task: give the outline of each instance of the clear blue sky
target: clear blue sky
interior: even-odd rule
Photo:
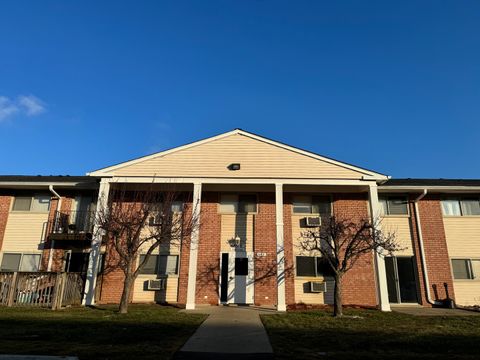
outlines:
[[[0,6],[0,174],[78,174],[230,130],[237,127],[315,152],[397,177],[447,177],[480,178],[480,1],[162,1],[3,1]]]

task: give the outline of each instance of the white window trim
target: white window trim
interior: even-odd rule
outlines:
[[[35,272],[41,272],[40,267],[41,269],[42,256],[42,252],[28,252],[14,251],[10,251],[6,250],[8,251],[3,251],[1,252],[0,263],[0,267],[3,261],[3,258],[5,254],[20,254],[21,256],[19,266],[22,264],[23,256],[26,255],[39,255],[40,257],[38,264],[38,270]],[[22,272],[21,270],[17,270],[17,272]],[[0,270],[0,271],[4,271],[5,270]]]
[[[450,200],[451,201],[457,201],[459,204],[460,215],[446,215],[444,212],[443,208],[443,204],[441,204],[442,212],[443,217],[450,218],[480,218],[480,214],[466,215],[464,213],[464,209],[462,204],[462,200],[466,200],[469,198],[467,197],[446,197],[441,200],[441,202]],[[476,198],[479,202],[480,202],[480,198]],[[470,198],[473,199],[475,198]]]
[[[177,273],[175,274],[157,274],[159,273],[151,274],[140,273],[139,272],[138,277],[147,277],[151,278],[151,277],[155,276],[158,278],[178,278],[180,273],[180,253],[168,253],[162,252],[158,254],[152,254],[149,256],[177,256],[178,260],[177,261]],[[140,261],[140,257],[146,255],[146,253],[140,253],[138,257],[137,266],[139,265]],[[157,270],[158,273],[158,268]],[[158,263],[157,266],[158,267]]]
[[[9,213],[20,214],[47,214],[50,212],[51,208],[51,196],[50,199],[48,207],[48,210],[44,211],[31,211],[35,197],[41,195],[45,196],[49,196],[48,194],[44,193],[34,193],[34,194],[30,196],[31,200],[30,206],[30,210],[14,210],[14,207],[16,198],[21,197],[29,197],[28,195],[22,196],[24,195],[18,195],[13,196],[13,201],[11,201],[10,209]]]
[[[333,209],[334,202],[333,201],[333,196],[330,194],[307,194],[300,193],[292,195],[291,200],[291,214],[293,215],[302,216],[309,215],[316,216],[320,216],[321,214],[322,213],[304,212],[294,212],[294,201],[295,197],[302,197],[302,196],[311,198],[310,199],[310,206],[312,209],[313,205],[313,197],[328,197],[330,201],[330,214],[328,215],[333,215],[334,210]]]
[[[477,274],[474,269],[472,265],[472,261],[480,261],[480,258],[477,258],[453,257],[451,258],[450,259],[451,269],[451,273],[453,281],[458,282],[470,282],[475,281],[480,282],[480,273]],[[472,278],[466,279],[456,279],[454,276],[453,265],[452,261],[454,260],[466,260],[468,261],[468,265],[469,271],[472,276]]]
[[[259,203],[258,198],[258,194],[254,193],[242,193],[222,192],[224,193],[220,193],[217,206],[217,212],[218,214],[227,215],[247,215],[254,214],[252,215],[258,214]],[[221,210],[222,200],[222,195],[233,195],[237,196],[237,209],[238,207],[239,202],[240,204],[239,197],[240,195],[244,195],[255,196],[256,198],[256,211],[254,212],[240,212],[223,211]]]
[[[381,200],[385,198],[387,206],[387,210],[389,213],[389,198],[405,198],[405,199],[407,203],[407,213],[405,214],[390,214],[384,213],[380,216],[390,218],[406,218],[410,217],[410,209],[408,196],[404,196],[400,195],[396,196],[397,195],[380,195],[379,198],[379,203],[381,203]]]

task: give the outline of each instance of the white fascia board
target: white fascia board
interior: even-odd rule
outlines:
[[[379,192],[397,191],[423,191],[424,189],[435,192],[480,192],[480,186],[381,186],[377,187]]]
[[[66,187],[75,187],[82,186],[82,185],[86,187],[94,187],[98,184],[96,183],[71,182],[14,182],[11,181],[7,182],[0,182],[0,187],[7,187],[5,188],[14,187],[47,187],[51,185],[53,186]]]
[[[183,150],[230,136],[232,135],[239,134],[275,146],[309,157],[361,173],[375,180],[387,180],[389,177],[385,175],[347,164],[325,157],[291,146],[253,134],[239,129],[236,129],[229,132],[198,141],[161,152],[145,156],[129,161],[87,173],[86,175],[93,176],[99,176],[112,175],[111,171],[151,159],[167,155],[179,151]]]
[[[180,177],[176,178],[164,177],[115,177],[111,179],[111,183],[153,184],[151,183],[174,184],[186,183],[189,184],[199,183],[206,184],[263,184],[304,185],[335,185],[358,186],[367,186],[372,182],[356,179],[289,179],[267,178],[188,178]]]

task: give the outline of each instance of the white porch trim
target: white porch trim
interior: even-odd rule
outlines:
[[[379,306],[381,311],[391,311],[388,294],[387,279],[386,274],[385,261],[384,256],[375,251],[375,265],[377,285],[377,289]],[[380,213],[380,204],[378,198],[377,184],[371,184],[369,187],[369,199],[371,215],[372,220],[374,223],[379,219]]]
[[[87,272],[84,295],[82,302],[83,305],[95,305],[95,292],[98,269],[103,232],[99,228],[97,222],[98,215],[101,210],[107,208],[110,186],[110,179],[102,179],[100,184],[98,201],[95,216],[95,223],[93,232],[93,236]]]
[[[276,240],[277,262],[277,311],[286,311],[285,288],[285,265],[284,242],[284,234],[283,211],[283,184],[275,184],[275,188],[276,228]]]
[[[188,276],[186,309],[191,310],[195,309],[196,282],[197,274],[197,259],[198,255],[199,233],[201,203],[202,183],[194,183],[193,195],[192,206],[193,204],[192,214],[194,221],[191,237],[190,247],[189,264]]]

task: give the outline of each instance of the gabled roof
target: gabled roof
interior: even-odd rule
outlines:
[[[333,165],[345,171],[350,171],[355,172],[362,177],[379,180],[385,180],[389,178],[386,175],[343,162],[292,146],[276,141],[239,129],[234,129],[232,131],[174,148],[138,158],[125,162],[93,171],[87,174],[91,176],[114,176],[116,172],[126,168],[134,166],[141,163],[166,157],[166,156],[211,143],[236,135],[240,135],[246,138],[254,140],[261,143],[270,145],[275,148],[286,150],[294,154],[301,155],[301,158],[307,158],[317,160],[325,164]]]

